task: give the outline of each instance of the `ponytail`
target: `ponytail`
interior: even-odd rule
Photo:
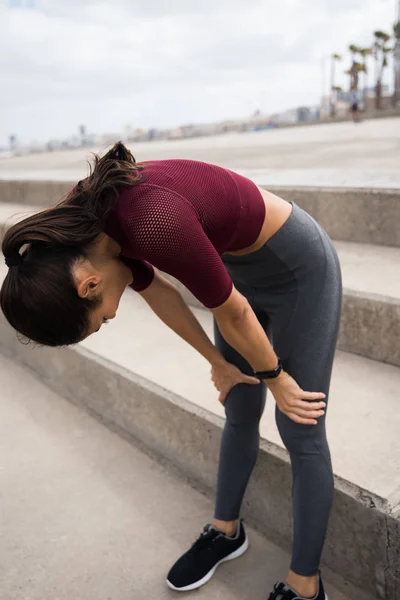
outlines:
[[[121,142],[117,142],[103,157],[93,154],[93,164],[89,164],[89,176],[81,181],[77,185],[67,197],[59,206],[67,205],[81,207],[95,215],[103,225],[109,212],[114,206],[120,190],[140,182],[140,173],[144,167],[137,164],[133,155]]]

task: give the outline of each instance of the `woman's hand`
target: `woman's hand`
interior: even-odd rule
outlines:
[[[211,370],[211,377],[215,387],[220,393],[218,400],[224,405],[227,396],[230,390],[236,385],[240,383],[243,383],[255,385],[260,385],[260,380],[255,377],[249,376],[243,373],[234,365],[226,361],[220,361],[220,362],[213,364]]]
[[[296,423],[308,425],[317,425],[317,419],[325,414],[324,408],[326,407],[326,402],[316,402],[326,397],[325,393],[303,391],[293,378],[287,372],[281,371],[280,375],[275,379],[266,380],[265,383],[272,393],[280,411]]]

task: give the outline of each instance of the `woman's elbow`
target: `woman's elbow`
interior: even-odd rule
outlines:
[[[231,324],[239,324],[244,321],[252,309],[247,299],[234,288],[233,288],[232,292],[226,302],[218,307],[211,310],[218,324],[230,323]]]

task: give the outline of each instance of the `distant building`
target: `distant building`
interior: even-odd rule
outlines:
[[[281,113],[276,114],[273,116],[273,120],[277,125],[281,125],[294,124],[298,121],[298,110],[296,109],[291,109],[285,111]]]
[[[312,113],[310,108],[308,107],[299,107],[297,110],[297,120],[301,122],[305,121],[309,121],[312,120]]]

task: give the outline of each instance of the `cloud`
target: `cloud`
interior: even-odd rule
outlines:
[[[350,42],[367,44],[374,28],[390,29],[393,13],[391,0],[287,0],[278,4],[269,0],[153,0],[149,2],[130,0],[116,0],[112,3],[87,0],[36,0],[36,9],[0,8],[0,76],[2,81],[0,143],[4,143],[11,131],[25,139],[67,135],[76,131],[78,124],[84,122],[93,131],[119,130],[128,122],[134,126],[167,125],[245,115],[259,106],[270,112],[305,103],[317,103],[321,92],[321,57],[334,52],[343,52]]]

